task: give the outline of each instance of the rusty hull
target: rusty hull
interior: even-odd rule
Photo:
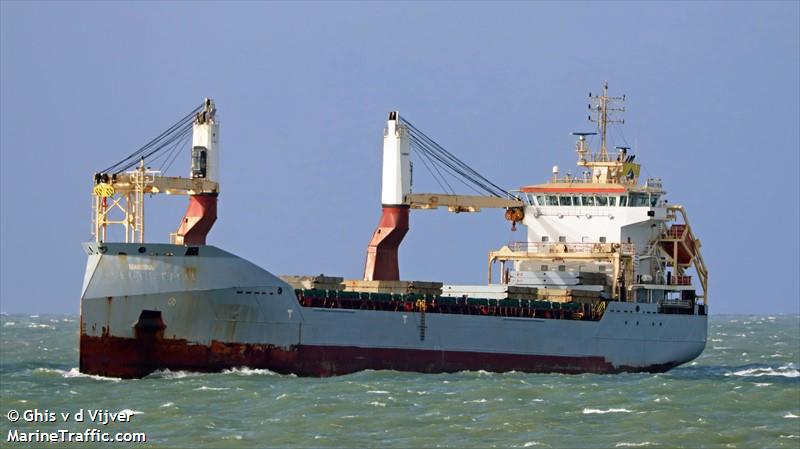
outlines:
[[[589,373],[605,374],[631,371],[638,372],[664,372],[683,362],[677,361],[643,367],[614,366],[601,357],[571,357],[442,351],[349,347],[299,346],[283,348],[265,344],[248,344],[213,341],[208,345],[191,344],[183,339],[142,340],[106,336],[92,337],[82,335],[80,345],[80,371],[84,373],[121,378],[141,378],[155,371],[167,369],[174,371],[216,372],[239,367],[270,370],[277,373],[321,377],[347,374],[369,369],[407,371],[427,373],[455,372],[481,369],[493,372],[513,371],[546,373],[553,372],[568,374]]]

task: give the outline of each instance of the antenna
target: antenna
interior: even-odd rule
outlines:
[[[603,93],[600,95],[593,95],[590,91],[589,96],[590,102],[589,107],[594,113],[596,117],[589,116],[589,121],[598,123],[598,130],[601,136],[600,161],[607,161],[608,157],[606,144],[607,140],[607,125],[617,123],[624,124],[624,120],[617,120],[608,117],[615,112],[625,112],[624,107],[612,107],[615,102],[621,102],[625,100],[625,96],[617,97],[608,96],[608,82],[606,81],[603,88]]]
[[[578,136],[579,140],[577,144],[576,149],[579,157],[579,161],[585,162],[585,156],[587,152],[586,145],[586,136],[596,135],[598,133],[592,132],[573,132],[571,135]]]

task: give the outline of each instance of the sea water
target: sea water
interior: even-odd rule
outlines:
[[[84,437],[100,434],[143,433],[146,443],[120,443],[112,447],[492,447],[614,448],[618,447],[707,448],[800,448],[800,317],[796,315],[762,316],[711,316],[706,350],[697,360],[663,374],[579,375],[473,372],[434,375],[373,370],[333,378],[304,378],[244,367],[215,374],[161,371],[135,381],[84,375],[78,371],[78,317],[59,315],[1,315],[0,324],[0,446],[6,446],[10,435],[62,432]],[[85,439],[76,443],[35,443],[37,447],[104,447],[108,445]],[[53,420],[25,419],[32,418],[46,411]]]

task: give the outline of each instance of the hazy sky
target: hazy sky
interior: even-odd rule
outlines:
[[[356,278],[362,275],[366,247],[380,214],[380,153],[386,113],[394,109],[489,178],[507,189],[546,181],[554,163],[576,174],[573,131],[593,130],[587,120],[586,95],[609,80],[613,93],[627,94],[624,136],[644,165],[643,177],[663,177],[670,202],[686,205],[710,270],[710,301],[712,313],[799,313],[800,305],[798,280],[800,96],[800,13],[797,2],[449,3],[371,3],[11,2],[0,2],[0,308],[4,312],[77,312],[85,258],[79,242],[89,240],[91,174],[127,155],[209,96],[216,100],[222,129],[220,217],[208,241],[279,274],[328,274]],[[412,212],[410,232],[401,248],[401,277],[462,283],[484,283],[487,252],[511,240],[524,240],[524,230],[512,233],[500,210],[455,215],[442,211]],[[148,204],[148,240],[166,241],[182,216],[187,199],[155,197]],[[416,169],[417,190],[431,190],[436,184]],[[188,151],[174,166],[188,172]]]

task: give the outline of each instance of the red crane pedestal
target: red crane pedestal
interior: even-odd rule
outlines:
[[[202,195],[190,195],[188,207],[176,235],[176,244],[195,245],[205,245],[207,235],[217,218],[217,194],[204,194]]]
[[[382,209],[382,215],[378,226],[373,235],[368,247],[364,275],[364,280],[399,280],[398,248],[409,228],[409,207],[405,205],[394,205],[390,206],[384,205]]]

